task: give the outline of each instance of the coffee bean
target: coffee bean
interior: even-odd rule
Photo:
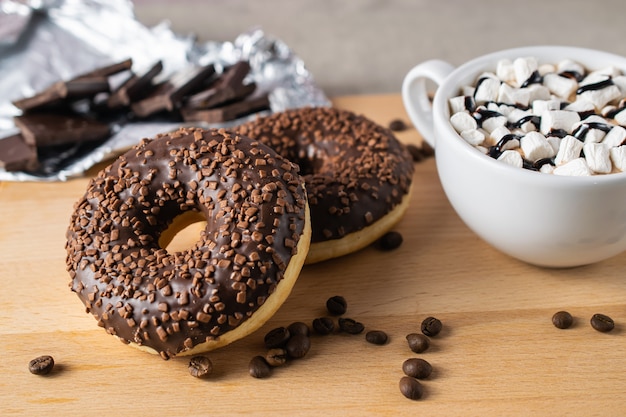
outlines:
[[[412,158],[414,162],[419,162],[426,158],[425,157],[422,152],[421,148],[417,146],[412,144],[407,144],[407,149],[411,155]]]
[[[45,375],[51,372],[54,366],[54,360],[52,356],[47,355],[43,355],[36,358],[30,361],[28,366],[31,373],[37,375]]]
[[[340,331],[351,334],[361,334],[364,330],[364,325],[361,323],[354,320],[350,318],[339,318],[338,323]]]
[[[400,390],[405,397],[412,400],[417,400],[423,397],[423,386],[419,381],[414,378],[407,376],[400,378],[399,386]]]
[[[425,158],[427,158],[431,157],[435,155],[435,151],[433,147],[427,142],[423,141],[420,148],[422,153]]]
[[[208,357],[204,356],[193,356],[190,361],[188,369],[191,375],[198,378],[203,378],[211,374],[213,367],[212,363]]]
[[[573,323],[573,317],[569,312],[565,311],[560,311],[555,313],[552,318],[552,322],[554,326],[560,329],[566,329],[570,327]]]
[[[274,367],[281,366],[285,364],[287,360],[287,353],[285,349],[279,348],[275,348],[269,350],[266,354],[265,359],[270,366]]]
[[[423,359],[419,358],[410,358],[405,361],[402,366],[403,372],[408,376],[419,379],[423,379],[427,378],[431,375],[432,371],[432,367],[430,363]]]
[[[259,355],[252,358],[249,364],[249,373],[252,377],[257,378],[265,378],[271,375],[271,368],[264,357]]]
[[[311,345],[309,336],[299,334],[298,335],[292,336],[287,343],[285,348],[287,353],[290,358],[296,359],[304,357],[310,349]]]
[[[332,315],[342,315],[346,313],[347,309],[347,303],[344,297],[340,296],[333,296],[327,300],[326,305],[328,312]]]
[[[612,318],[603,314],[596,313],[592,317],[590,321],[592,327],[596,330],[600,332],[609,332],[614,329],[614,322]]]
[[[378,241],[380,249],[387,251],[392,250],[397,248],[401,245],[403,241],[403,237],[399,232],[393,231],[389,231],[382,236]]]
[[[442,328],[442,324],[440,320],[436,318],[432,317],[428,317],[422,321],[421,326],[421,330],[424,335],[431,337],[435,336],[441,332]]]
[[[279,347],[283,347],[290,338],[290,333],[287,328],[283,327],[279,327],[269,331],[265,336],[264,339],[265,346],[269,349],[277,348]]]
[[[384,331],[376,330],[371,330],[373,331],[368,331],[365,336],[366,340],[370,343],[378,345],[383,345],[388,342],[386,341],[388,340],[388,336]]]
[[[290,324],[287,328],[291,337],[300,334],[305,336],[309,336],[310,332],[309,326],[305,323],[301,322],[295,322]]]
[[[416,333],[412,333],[405,336],[409,347],[413,352],[417,353],[421,353],[425,351],[429,348],[430,342],[429,338],[423,334]]]
[[[327,335],[333,332],[335,328],[334,322],[331,318],[325,317],[321,317],[313,320],[312,325],[315,332],[321,335]]]
[[[398,132],[403,131],[407,129],[407,126],[405,122],[401,119],[395,119],[391,121],[390,121],[388,126],[391,131]]]

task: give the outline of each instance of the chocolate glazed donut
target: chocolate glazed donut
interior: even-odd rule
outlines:
[[[238,132],[263,142],[288,159],[299,164],[305,181],[311,213],[312,231],[311,245],[306,262],[312,263],[344,255],[364,247],[378,239],[398,221],[407,209],[414,168],[412,159],[406,147],[397,140],[390,130],[382,127],[367,118],[348,111],[331,108],[304,108],[277,113],[242,125],[236,128]]]
[[[71,287],[100,325],[126,343],[141,347],[166,359],[178,355],[194,354],[224,345],[248,334],[263,324],[288,296],[304,262],[310,239],[310,228],[305,191],[297,167],[264,145],[245,137],[222,130],[183,129],[151,140],[145,139],[101,172],[91,181],[85,194],[76,204],[67,233],[67,268],[71,277]],[[170,253],[164,248],[175,223],[190,213],[205,219],[207,224],[198,241],[186,251]]]

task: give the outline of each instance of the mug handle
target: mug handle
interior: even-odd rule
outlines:
[[[423,137],[431,146],[435,147],[435,139],[432,106],[426,86],[426,80],[431,80],[439,87],[448,76],[456,68],[443,60],[430,60],[419,64],[410,70],[404,79],[402,86],[402,97],[405,108],[413,124]]]

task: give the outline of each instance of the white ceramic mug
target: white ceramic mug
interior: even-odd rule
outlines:
[[[597,262],[616,255],[626,250],[626,172],[586,177],[570,177],[547,174],[510,166],[485,155],[461,138],[451,125],[448,99],[461,94],[461,87],[474,85],[479,74],[485,71],[495,72],[498,61],[505,58],[512,61],[519,57],[535,57],[540,64],[548,63],[555,64],[565,59],[571,59],[591,70],[614,66],[626,73],[626,58],[596,50],[559,46],[538,46],[506,50],[485,55],[470,61],[456,68],[446,62],[435,60],[422,63],[413,68],[404,79],[402,93],[405,108],[415,127],[435,149],[437,170],[444,190],[452,206],[469,228],[497,249],[523,261],[536,265],[554,267],[569,267]],[[438,86],[431,106],[426,85],[428,79]]]

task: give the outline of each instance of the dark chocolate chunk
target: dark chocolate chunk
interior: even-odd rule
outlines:
[[[158,61],[158,62],[142,74],[141,75],[133,74],[108,97],[107,102],[107,107],[112,108],[127,106],[136,101],[140,100],[150,93],[152,89],[152,80],[162,71],[163,67],[162,61]]]
[[[130,69],[132,66],[132,59],[127,59],[122,61],[100,67],[76,77],[76,79],[84,78],[99,77],[107,77],[126,70]]]
[[[138,102],[133,104],[131,108],[136,115],[140,117],[146,117],[165,110],[172,111],[177,107],[185,96],[193,93],[200,89],[215,72],[213,65],[190,68],[179,72],[172,77],[167,81],[159,85],[149,96]]]
[[[252,83],[244,85],[243,80],[250,70],[250,64],[245,61],[240,61],[225,70],[221,77],[216,80],[209,88],[190,97],[186,103],[186,107],[197,109],[205,109],[215,107],[226,103],[243,99],[251,94],[256,88],[256,84]]]
[[[17,134],[1,139],[0,140],[0,167],[4,168],[7,171],[34,171],[38,166],[37,151],[35,146],[27,144],[21,134]]]
[[[67,81],[58,81],[46,89],[33,96],[14,101],[13,104],[23,111],[62,106],[64,101],[69,100],[75,100],[93,97],[99,93],[108,92],[110,88],[107,77],[128,69],[132,66],[132,60],[128,59],[127,60],[102,67],[75,77]]]
[[[31,97],[18,100],[13,102],[14,105],[23,111],[29,111],[37,109],[67,107],[62,105],[65,100],[75,100],[92,97],[99,93],[109,91],[109,84],[105,76],[82,78],[70,80],[65,82],[61,81],[55,83],[41,92]]]
[[[24,138],[25,143],[39,147],[94,141],[107,138],[110,134],[110,129],[108,125],[104,123],[78,115],[68,115],[41,113],[29,113],[14,118],[15,123],[21,131]]]
[[[202,110],[189,109],[183,108],[182,115],[185,121],[202,121],[208,123],[220,123],[225,121],[232,120],[260,111],[265,110],[270,108],[270,103],[267,94],[256,98],[233,103],[225,106],[212,109]]]

